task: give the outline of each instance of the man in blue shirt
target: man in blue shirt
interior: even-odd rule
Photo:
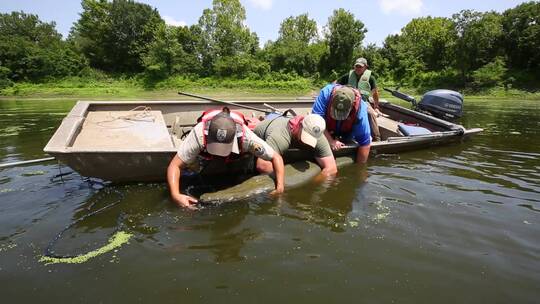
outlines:
[[[367,111],[368,104],[362,100],[359,91],[350,87],[336,84],[329,84],[322,89],[316,99],[312,109],[312,113],[322,116],[326,122],[326,129],[325,134],[332,148],[335,152],[344,146],[343,142],[354,141],[358,146],[356,157],[357,163],[365,163],[369,155],[371,141],[370,130]]]

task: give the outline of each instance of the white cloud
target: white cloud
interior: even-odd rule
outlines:
[[[325,30],[325,26],[324,26],[321,24],[317,24],[317,30],[319,39],[320,38],[324,37]]]
[[[163,19],[167,25],[174,26],[186,26],[187,24],[186,22],[182,21],[178,21],[173,18],[174,17],[167,16],[163,16]]]
[[[272,7],[273,1],[274,0],[249,0],[254,6],[264,10],[268,10]]]
[[[403,15],[415,15],[420,13],[422,9],[423,5],[423,0],[379,0],[379,5],[385,14],[396,13]]]

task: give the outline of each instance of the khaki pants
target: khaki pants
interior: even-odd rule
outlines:
[[[380,132],[378,127],[377,118],[377,114],[373,107],[374,106],[370,103],[369,102],[370,105],[367,110],[368,110],[368,115],[370,127],[371,131],[372,141],[380,141],[381,139]]]

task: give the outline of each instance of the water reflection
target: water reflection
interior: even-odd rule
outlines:
[[[327,181],[323,183],[311,183],[300,188],[287,191],[285,199],[291,209],[284,212],[282,215],[292,219],[298,219],[323,226],[328,228],[335,232],[342,232],[346,231],[349,220],[349,214],[353,209],[353,204],[362,205],[362,199],[361,192],[368,175],[367,167],[353,164],[344,168],[340,169],[339,175],[335,179]]]
[[[261,232],[255,231],[248,227],[242,227],[242,223],[250,211],[249,203],[235,203],[233,204],[203,209],[200,213],[195,216],[197,223],[191,226],[189,230],[194,232],[201,231],[209,233],[208,240],[200,244],[190,244],[187,248],[191,250],[201,250],[208,251],[214,254],[216,262],[235,262],[244,260],[246,258],[241,253],[242,248],[250,241],[255,239],[261,235]]]

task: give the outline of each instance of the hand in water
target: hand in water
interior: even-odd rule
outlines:
[[[174,197],[173,196],[173,201],[180,207],[184,207],[189,209],[192,210],[197,210],[198,208],[194,204],[198,203],[197,199],[187,195],[179,194],[178,196]]]
[[[271,196],[277,196],[283,193],[284,191],[284,187],[282,186],[277,188],[271,192],[270,193]]]

